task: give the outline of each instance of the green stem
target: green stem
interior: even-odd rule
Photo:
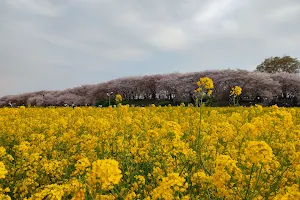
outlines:
[[[254,169],[254,164],[253,162],[251,169],[250,177],[249,182],[247,188],[246,194],[245,195],[244,200],[247,200],[248,193],[250,189],[250,186],[251,182]]]
[[[263,166],[264,165],[261,165],[258,176],[257,177],[256,183],[255,184],[254,191],[253,191],[250,199],[252,199],[255,195],[255,191],[257,188],[259,180],[260,179]]]
[[[124,199],[121,195],[118,189],[114,187],[114,190],[117,194],[119,199]]]
[[[203,99],[202,95],[200,99],[199,112],[199,117],[200,119],[198,132],[197,141],[197,149],[199,152],[200,144],[201,129],[202,115],[202,107]]]
[[[233,97],[233,102],[235,107],[235,94]]]

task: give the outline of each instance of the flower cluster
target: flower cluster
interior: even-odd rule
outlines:
[[[214,87],[214,85],[212,79],[211,79],[207,77],[202,77],[204,78],[200,78],[200,79],[197,83],[197,84],[200,88],[201,86],[206,89],[209,90],[209,89],[213,89]]]
[[[230,92],[230,96],[233,97],[233,103],[234,107],[236,105],[238,105],[238,101],[239,101],[238,97],[240,96],[242,92],[242,88],[238,86],[236,86],[232,88]]]
[[[211,97],[213,90],[214,87],[213,80],[207,77],[203,77],[202,79],[201,77],[197,83],[198,87],[195,91],[194,89],[194,96],[196,105],[202,107],[204,98],[205,99],[207,100]],[[207,102],[209,101],[205,101]]]
[[[118,104],[122,102],[122,96],[119,94],[117,94],[115,98],[116,103]]]
[[[242,91],[242,88],[238,86],[235,86],[231,89],[230,94],[230,95],[237,96],[241,95]]]
[[[267,163],[271,161],[273,156],[272,150],[268,144],[266,142],[262,141],[250,141],[247,143],[247,147],[245,148],[245,152],[244,154],[247,159],[252,163],[258,164],[259,163]]]
[[[10,189],[8,188],[3,189],[1,183],[1,179],[4,179],[8,173],[8,171],[5,166],[5,165],[1,160],[1,158],[5,156],[6,152],[6,149],[5,148],[0,146],[0,199],[6,200],[10,200],[11,198],[7,195],[4,193],[10,192]]]
[[[114,185],[118,184],[120,181],[122,177],[121,170],[119,169],[118,162],[114,160],[108,159],[104,159],[106,160],[98,160],[92,163],[92,167],[91,171],[88,175],[87,174],[88,178],[87,180],[89,185],[95,185],[100,184],[101,189],[106,190],[108,190],[113,189]]]
[[[162,178],[162,181],[160,182],[158,187],[153,190],[151,199],[157,200],[155,199],[174,199],[174,194],[175,196],[176,192],[180,192],[182,193],[188,188],[188,184],[184,182],[186,180],[177,173],[170,173],[172,174],[168,174],[167,177]]]
[[[2,162],[0,162],[0,179],[6,178],[5,177],[5,176],[8,172],[5,167],[4,163]]]
[[[193,92],[204,93],[208,95],[211,95],[212,93],[212,89],[213,91],[214,85],[212,79],[211,79],[207,77],[202,77],[204,78],[199,78],[201,79],[197,82],[198,88]]]

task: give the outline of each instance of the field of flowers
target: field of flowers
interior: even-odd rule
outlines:
[[[0,199],[103,199],[171,199],[300,199],[300,108],[279,108],[275,106],[268,108],[257,106],[249,108],[238,107],[218,108],[203,107],[201,117],[198,107],[150,107],[144,108],[122,106],[115,108],[94,108],[88,107],[74,108],[0,108]]]

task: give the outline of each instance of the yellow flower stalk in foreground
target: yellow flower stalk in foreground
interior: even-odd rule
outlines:
[[[107,190],[113,189],[114,185],[118,184],[120,181],[122,177],[121,170],[119,169],[119,165],[117,161],[115,160],[107,159],[103,159],[105,160],[98,160],[92,163],[92,167],[91,171],[88,175],[88,184],[92,187],[96,186],[97,183],[99,183],[102,189]]]
[[[234,86],[231,90],[230,95],[237,96],[241,95],[242,91],[242,88],[238,86]]]
[[[238,86],[236,86],[232,88],[230,92],[230,96],[233,96],[233,102],[234,106],[237,105],[238,105],[238,96],[240,96],[242,92],[242,88]]]

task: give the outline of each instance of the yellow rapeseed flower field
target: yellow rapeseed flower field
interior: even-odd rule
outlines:
[[[221,108],[203,107],[199,117],[199,107],[180,106],[176,107],[157,107],[153,106],[145,108],[121,106],[115,108],[94,108],[88,107],[74,108],[0,108],[0,199],[26,199],[30,200],[47,199],[55,200],[66,199],[103,199],[164,199],[168,200],[179,199],[293,199],[300,200],[300,108],[279,108],[275,106],[267,108],[256,106],[248,108],[239,107]]]

